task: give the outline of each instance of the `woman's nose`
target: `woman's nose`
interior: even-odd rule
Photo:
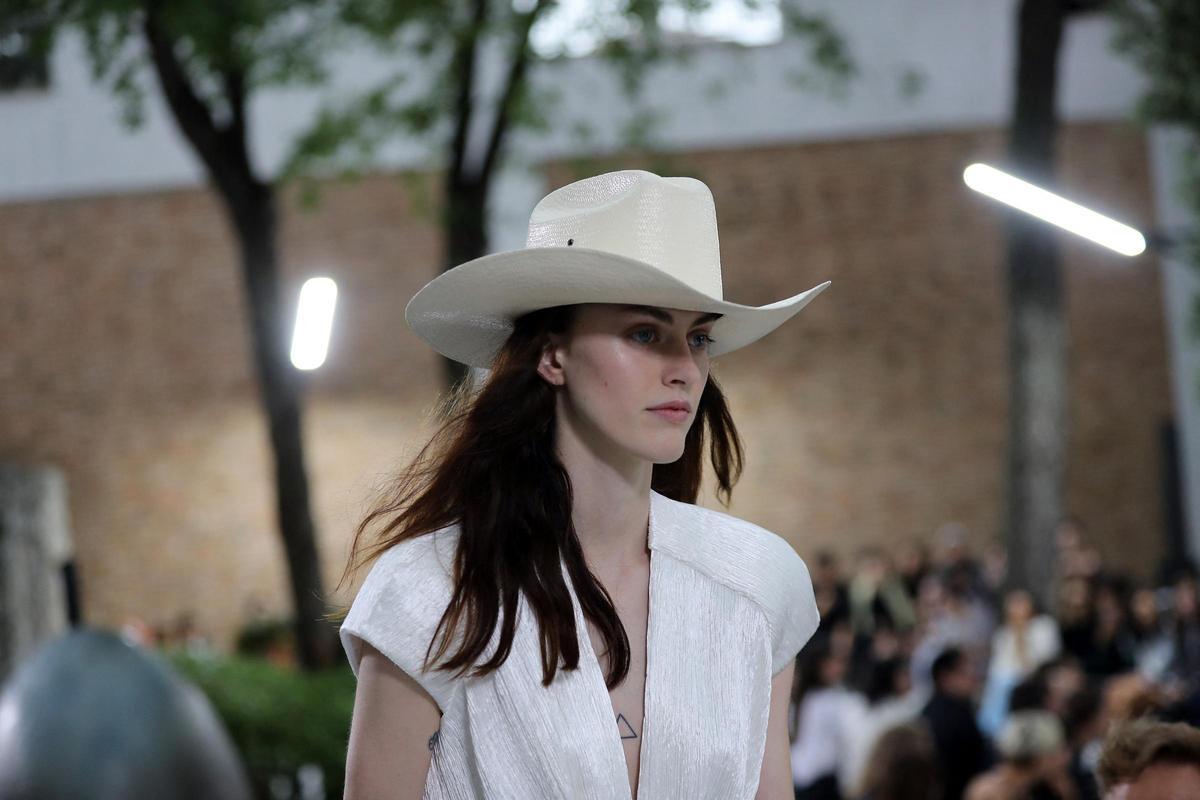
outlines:
[[[676,343],[669,346],[664,354],[664,374],[666,382],[690,386],[701,378],[702,372],[700,367],[697,363],[696,355],[685,340],[682,344]]]

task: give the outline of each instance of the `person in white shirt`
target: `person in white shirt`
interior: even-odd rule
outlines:
[[[1013,687],[1039,667],[1057,657],[1062,650],[1057,622],[1050,616],[1037,613],[1031,594],[1023,589],[1013,589],[1006,594],[1004,604],[1004,622],[993,634],[991,655],[979,713],[979,725],[988,736],[997,736],[1008,712],[1008,699]]]
[[[799,660],[791,707],[791,765],[796,800],[837,800],[841,797],[840,778],[852,749],[851,739],[855,720],[862,715],[864,706],[862,697],[841,685],[847,669],[847,655],[823,643],[805,651]]]
[[[907,658],[896,656],[891,658],[875,662],[863,702],[852,707],[846,719],[848,750],[839,775],[839,783],[844,797],[857,797],[861,795],[870,756],[877,742],[884,732],[894,727],[916,720],[927,699],[913,688]]]

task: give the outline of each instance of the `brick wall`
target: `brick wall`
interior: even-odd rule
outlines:
[[[731,511],[780,532],[804,555],[826,546],[848,555],[865,542],[892,544],[925,537],[943,521],[961,520],[979,545],[999,534],[1007,393],[1002,231],[997,206],[965,189],[960,176],[964,164],[1003,153],[1000,133],[982,131],[674,154],[653,164],[704,178],[716,193],[727,298],[753,304],[770,302],[830,278],[831,288],[783,329],[716,364],[747,446],[748,464]],[[274,527],[270,456],[254,387],[235,254],[221,210],[207,191],[185,190],[0,205],[0,460],[55,463],[66,471],[85,614],[95,624],[115,625],[133,614],[160,625],[190,611],[201,631],[225,645],[252,610],[286,608],[283,558]],[[374,489],[420,444],[439,384],[438,361],[403,325],[403,304],[437,269],[440,248],[434,220],[407,184],[387,175],[327,188],[314,213],[288,202],[282,238],[290,293],[310,274],[329,274],[339,282],[339,309],[328,364],[310,377],[306,420],[308,459],[328,586],[340,576],[352,529]],[[1162,520],[1158,427],[1171,413],[1159,272],[1153,256],[1126,259],[1063,235],[1071,357],[1068,506],[1088,521],[1105,556],[1138,574],[1148,574],[1160,552]],[[1071,126],[1062,139],[1063,183],[1136,225],[1153,219],[1144,139],[1111,122]],[[573,165],[551,165],[550,186],[570,180]]]

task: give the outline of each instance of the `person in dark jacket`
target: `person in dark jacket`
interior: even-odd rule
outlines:
[[[944,800],[961,800],[967,785],[973,777],[987,769],[991,760],[987,742],[977,726],[973,700],[978,688],[979,680],[974,666],[963,650],[950,646],[934,660],[932,667],[933,694],[921,714],[928,724],[934,740],[941,772]]]

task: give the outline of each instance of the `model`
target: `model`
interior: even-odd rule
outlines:
[[[442,355],[489,371],[479,386],[456,392],[444,424],[357,530],[350,566],[371,567],[339,631],[358,682],[347,756],[347,798],[560,798],[572,800],[792,798],[786,716],[795,656],[816,629],[818,617],[807,567],[786,540],[756,525],[695,504],[707,459],[718,498],[726,502],[741,470],[742,446],[709,362],[766,335],[798,312],[830,283],[763,307],[724,302],[714,197],[701,181],[629,170],[583,179],[548,194],[533,210],[526,247],[469,261],[437,277],[413,297],[404,313],[409,326]]]

